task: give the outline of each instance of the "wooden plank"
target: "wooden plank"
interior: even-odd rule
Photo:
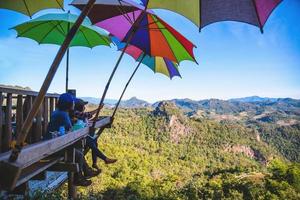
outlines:
[[[23,170],[22,171],[18,180],[17,181],[16,186],[13,187],[16,187],[28,181],[34,177],[35,176],[46,170],[57,163],[63,160],[63,157],[59,157],[57,158],[53,158],[49,160],[42,160],[28,167]]]
[[[48,169],[48,171],[65,172],[75,172],[73,173],[79,172],[79,167],[78,163],[70,163],[64,162],[61,162],[57,163]]]
[[[13,94],[22,95],[37,96],[38,94],[38,92],[26,90],[19,89],[15,89],[7,87],[2,87],[4,86],[0,87],[0,92],[5,93],[9,93]],[[47,95],[46,93],[46,97],[59,97],[59,94],[52,94],[48,93]]]
[[[85,127],[85,128],[80,129],[59,137],[29,145],[25,147],[24,148],[18,159],[15,163],[10,163],[13,165],[21,167],[26,167],[48,156],[58,152],[67,147],[74,144],[78,141],[86,137],[89,131],[89,127]],[[100,121],[96,123],[96,128],[104,127],[105,126],[110,123],[111,120],[110,117],[107,117],[100,120]],[[0,154],[0,161],[7,161],[7,160],[9,156],[10,152],[6,152],[8,153],[4,153]]]
[[[4,108],[2,108],[3,100],[4,99],[1,91],[0,93],[0,154],[2,151],[2,138],[3,134],[2,136],[3,132],[3,121],[4,113],[2,109]]]
[[[2,144],[2,148],[3,152],[8,151],[10,149],[10,145],[12,140],[12,95],[13,94],[9,93],[6,98],[6,103],[5,120],[5,126],[4,131]]]
[[[43,121],[43,137],[47,132],[47,131],[49,120],[49,98],[46,97],[44,100],[43,115],[42,119],[43,117],[42,123]]]
[[[17,98],[17,104],[16,119],[16,137],[17,135],[21,130],[21,129],[23,122],[23,97],[22,95],[18,95]]]

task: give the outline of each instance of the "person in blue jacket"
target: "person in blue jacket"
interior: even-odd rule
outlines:
[[[74,108],[75,103],[75,99],[72,95],[68,93],[64,93],[59,97],[56,110],[52,113],[50,121],[48,125],[48,129],[47,133],[44,137],[44,139],[51,139],[55,137],[67,134],[67,132],[72,130],[72,124],[70,119],[69,114]],[[74,184],[80,186],[87,186],[91,185],[91,181],[87,179],[94,176],[95,176],[99,174],[99,172],[92,170],[88,165],[85,159],[82,151],[76,148],[75,153],[75,160],[79,165],[79,172],[75,174],[74,180]]]

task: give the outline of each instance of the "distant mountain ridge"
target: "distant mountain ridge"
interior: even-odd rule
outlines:
[[[127,100],[123,100],[121,103],[121,107],[129,107],[127,108],[136,107],[149,107],[151,106],[155,108],[161,102],[173,102],[177,106],[183,109],[192,111],[203,110],[209,111],[213,111],[220,114],[225,113],[239,113],[245,111],[252,111],[257,113],[261,112],[266,109],[276,110],[285,112],[290,111],[300,114],[300,100],[296,99],[288,98],[271,98],[255,96],[250,97],[238,98],[226,100],[214,99],[199,100],[199,101],[186,98],[187,99],[176,99],[160,101],[156,102],[152,104],[140,99],[133,97]],[[83,99],[93,104],[98,104],[100,100],[98,98],[90,97],[80,97]],[[116,104],[118,100],[110,99],[106,99],[105,102],[108,106],[112,106]]]

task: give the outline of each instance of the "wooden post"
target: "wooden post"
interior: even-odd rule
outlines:
[[[20,133],[18,136],[16,145],[13,149],[9,159],[10,162],[14,162],[17,160],[19,153],[20,153],[32,122],[40,107],[49,87],[55,75],[60,63],[70,44],[75,35],[83,21],[93,6],[96,0],[89,0],[87,4],[74,24],[67,35],[54,60],[50,68],[41,88],[38,95],[35,100],[33,106],[25,120]]]
[[[49,99],[47,96],[44,100],[43,116],[43,137],[46,134],[48,126],[49,118]]]
[[[73,199],[72,200],[77,198],[76,190],[76,186],[74,184],[74,173],[72,172],[68,172],[68,195],[69,199]],[[66,160],[69,164],[70,163],[74,164],[75,162],[75,149],[76,148],[73,147],[69,148],[66,152]]]
[[[55,98],[54,101],[54,111],[57,107],[58,101],[58,98]]]
[[[49,105],[50,103],[49,107],[50,105],[49,112],[49,117],[50,115],[49,119],[50,119],[51,115],[54,110],[55,107],[54,102],[55,104],[54,99],[55,98],[50,97],[50,100]]]
[[[32,138],[33,138],[33,143],[40,141],[42,138],[42,134],[43,130],[42,125],[42,113],[43,107],[41,107],[38,112],[35,118],[36,119],[35,122],[35,126],[34,126]]]
[[[9,150],[12,138],[12,95],[11,93],[7,93],[6,102],[5,120],[5,126],[3,138],[3,150],[4,152]]]
[[[139,68],[142,63],[143,60],[146,55],[144,53],[143,56],[141,60],[139,62],[131,76],[125,86],[119,99],[117,103],[113,113],[112,116],[112,120],[114,120],[114,117],[117,111],[121,101],[129,84]]]
[[[4,114],[2,108],[3,100],[3,96],[1,91],[0,94],[0,154],[2,151],[2,142],[3,126],[3,116]]]
[[[17,98],[17,104],[16,119],[16,136],[20,133],[23,122],[23,95],[18,95]]]

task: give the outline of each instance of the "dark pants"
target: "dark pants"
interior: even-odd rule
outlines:
[[[93,164],[96,164],[97,162],[97,157],[98,157],[105,161],[107,158],[98,148],[97,139],[98,138],[94,139],[88,136],[86,139],[87,148],[88,146],[91,149],[92,153],[92,158]]]
[[[82,152],[81,150],[75,149],[75,162],[78,163],[79,163],[79,169],[81,172],[85,172],[88,168],[88,165],[83,153]]]

